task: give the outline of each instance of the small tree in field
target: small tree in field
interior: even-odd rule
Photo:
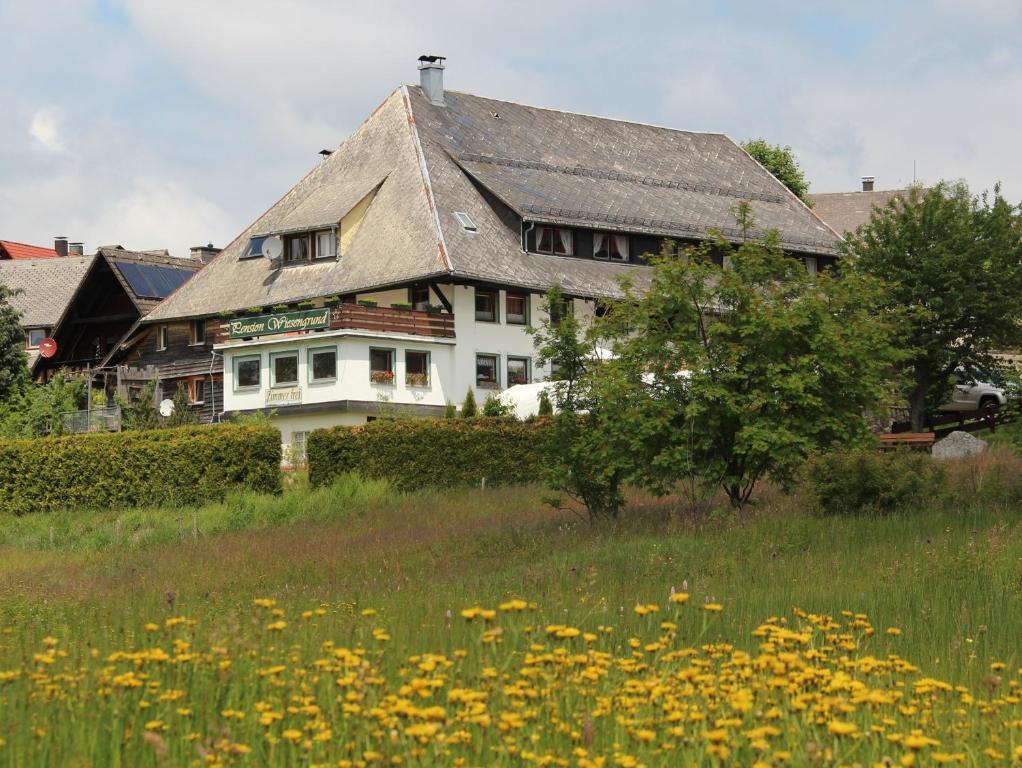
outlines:
[[[465,398],[461,407],[461,416],[464,418],[475,418],[478,414],[478,409],[473,389],[469,387]]]
[[[504,417],[510,415],[512,410],[511,406],[506,405],[502,403],[498,396],[494,394],[490,394],[485,401],[482,411],[483,417]]]
[[[854,271],[881,279],[888,288],[878,302],[877,312],[899,315],[898,342],[910,352],[902,366],[908,379],[907,392],[912,427],[917,431],[924,428],[927,416],[948,396],[950,374],[960,365],[994,366],[993,351],[1018,346],[1022,341],[1022,243],[1018,210],[1002,198],[996,186],[993,195],[971,196],[967,185],[941,183],[928,190],[911,189],[906,197],[893,199],[886,207],[874,209],[870,222],[848,237],[847,248]]]
[[[546,390],[545,389],[540,392],[538,400],[538,408],[537,415],[543,417],[552,416],[554,412],[551,400]]]
[[[572,311],[563,311],[562,291],[556,286],[548,292],[544,307],[544,319],[538,327],[530,328],[537,350],[537,362],[541,367],[550,362],[557,364],[551,379],[560,383],[553,391],[558,411],[552,418],[550,439],[551,457],[547,465],[545,481],[553,489],[564,493],[586,507],[590,521],[617,517],[623,503],[621,488],[625,475],[626,455],[610,442],[613,433],[607,426],[609,415],[601,385],[604,381],[595,375],[599,365],[598,338],[593,329],[584,330]],[[554,411],[547,397],[547,410]]]
[[[443,414],[443,418],[446,420],[454,419],[457,418],[457,410],[456,406],[452,403],[448,401],[445,407]]]
[[[782,483],[790,482],[810,452],[858,443],[869,436],[865,413],[883,402],[888,389],[887,374],[896,356],[887,322],[874,311],[880,287],[863,276],[809,275],[800,261],[783,253],[774,232],[760,240],[747,241],[736,247],[720,238],[689,250],[683,259],[665,253],[654,260],[650,287],[640,292],[626,285],[626,297],[609,316],[603,331],[612,337],[615,358],[598,367],[599,391],[610,398],[602,404],[614,417],[602,439],[631,457],[629,479],[655,492],[668,493],[682,478],[696,478],[707,485],[722,487],[734,507],[743,507],[759,480],[768,476]],[[748,203],[735,209],[742,230],[752,228]],[[719,267],[711,257],[723,253],[728,267]]]

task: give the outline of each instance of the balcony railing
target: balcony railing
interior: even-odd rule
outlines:
[[[392,333],[432,337],[455,338],[454,314],[440,313],[409,309],[386,307],[375,307],[343,303],[331,308],[329,330],[349,329],[383,333]],[[224,323],[216,332],[216,343],[224,343],[230,341],[228,333],[228,324]],[[286,335],[306,335],[316,331],[305,331]]]

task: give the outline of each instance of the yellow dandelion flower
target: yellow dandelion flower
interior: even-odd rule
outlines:
[[[676,592],[670,596],[670,602],[677,604],[683,604],[689,601],[690,597],[689,593],[681,592]]]
[[[886,634],[890,636],[899,636],[902,634],[902,630],[899,628],[891,626],[886,629]]]
[[[827,729],[832,734],[842,736],[855,734],[859,730],[857,725],[845,721],[833,720],[828,723]]]
[[[720,613],[723,609],[723,605],[718,603],[707,603],[703,605],[703,610],[714,613]]]

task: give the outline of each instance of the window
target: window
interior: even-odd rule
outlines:
[[[477,386],[485,388],[495,388],[499,387],[499,381],[498,370],[499,364],[497,355],[487,354],[477,354],[476,359],[476,382]]]
[[[805,257],[805,264],[807,271],[811,276],[817,274],[818,268],[818,261],[816,257]]]
[[[536,251],[540,253],[562,255],[573,255],[573,234],[571,230],[567,229],[547,227],[537,227],[536,232]]]
[[[284,260],[288,262],[295,262],[308,260],[310,256],[310,239],[307,234],[291,236],[285,239]]]
[[[395,354],[393,349],[370,348],[370,378],[372,382],[380,384],[393,384],[395,376],[394,369],[394,362]]]
[[[191,345],[204,345],[206,341],[206,335],[205,320],[195,320],[192,322],[191,335]]]
[[[593,256],[595,259],[625,262],[629,261],[629,242],[627,236],[601,232],[594,232]]]
[[[495,291],[488,291],[476,289],[475,296],[475,320],[485,322],[498,322],[497,310],[498,298],[498,293]]]
[[[467,213],[461,212],[454,212],[454,216],[463,229],[468,232],[477,232],[477,227]]]
[[[405,356],[405,377],[406,385],[416,387],[428,387],[430,382],[430,353],[421,351],[406,351]]]
[[[316,382],[335,381],[337,376],[337,353],[335,347],[309,350],[309,359],[310,381]]]
[[[528,358],[516,357],[507,357],[507,382],[508,386],[520,384],[528,384],[530,377],[530,361]]]
[[[47,337],[47,329],[35,328],[37,329],[30,329],[27,333],[27,346],[30,348],[38,348],[43,339]]]
[[[189,402],[194,405],[202,404],[204,401],[204,396],[205,382],[203,378],[199,377],[195,377],[187,380],[187,389]]]
[[[259,388],[261,384],[261,356],[252,356],[248,357],[234,358],[234,389],[246,389]]]
[[[315,258],[319,259],[336,258],[336,253],[335,240],[334,231],[325,231],[317,232],[315,238]]]
[[[156,350],[161,351],[166,350],[168,346],[168,328],[164,325],[159,325],[156,330]]]
[[[427,286],[413,286],[410,290],[410,294],[409,299],[414,309],[423,310],[430,306],[430,288]]]
[[[298,384],[298,352],[286,352],[270,354],[271,380],[271,386],[275,387],[284,386],[293,386]]]
[[[523,294],[516,294],[508,293],[506,297],[506,320],[508,324],[526,325],[528,322],[528,303],[527,296]]]

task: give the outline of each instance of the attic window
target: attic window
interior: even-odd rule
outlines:
[[[267,237],[265,236],[251,238],[248,248],[242,257],[243,258],[258,258],[262,256],[262,251],[263,245]]]
[[[454,212],[454,216],[465,231],[470,232],[478,232],[477,227],[467,213],[461,212]]]

